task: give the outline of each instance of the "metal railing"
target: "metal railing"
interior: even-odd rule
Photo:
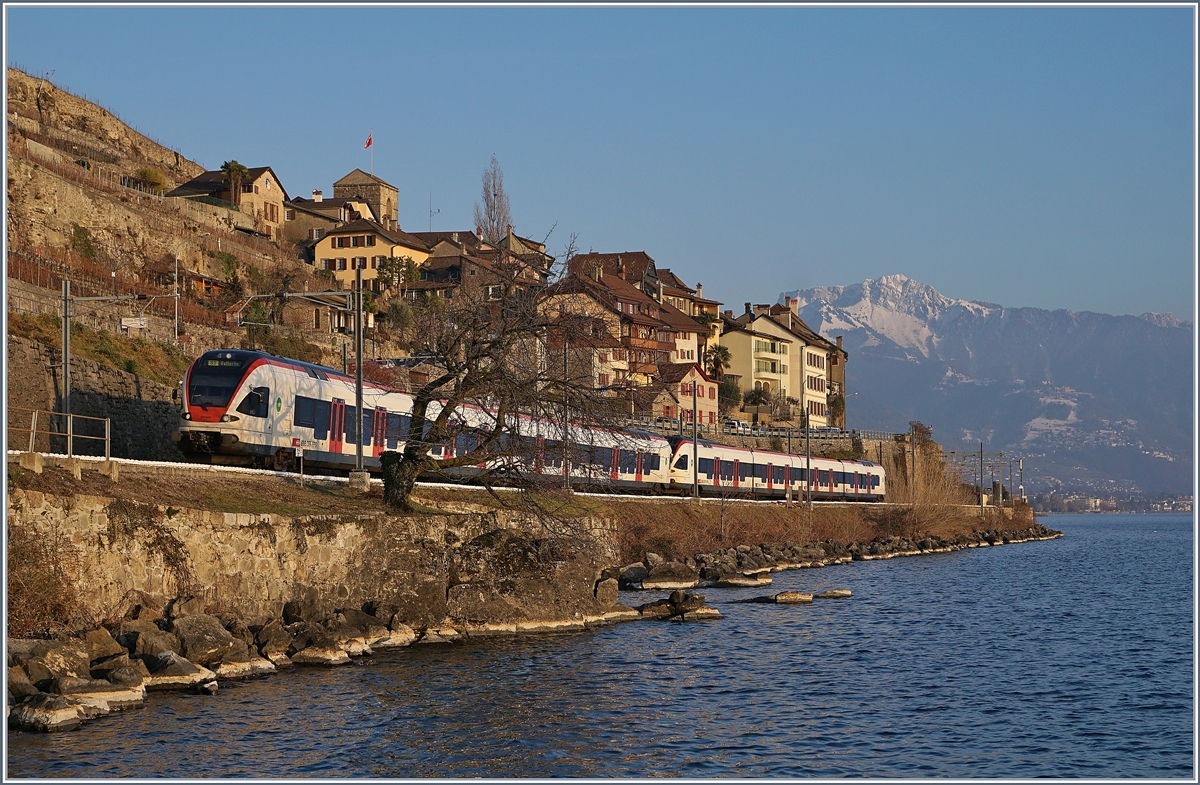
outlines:
[[[103,453],[106,460],[111,459],[111,424],[110,419],[15,407],[9,407],[9,445],[19,444],[18,438],[23,440],[24,434],[28,434],[28,452],[35,452],[38,445],[38,437],[42,435],[46,436],[46,446],[50,448],[52,438],[65,439],[66,455],[73,458],[75,448],[74,439],[82,439],[103,442]],[[76,421],[103,423],[103,436],[76,432]],[[29,413],[29,425],[27,429],[14,423],[16,413]]]

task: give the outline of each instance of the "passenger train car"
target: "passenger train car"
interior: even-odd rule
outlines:
[[[289,469],[302,451],[305,468],[353,469],[361,430],[364,468],[379,470],[382,451],[402,449],[412,409],[411,396],[364,380],[362,422],[355,423],[355,379],[333,369],[255,351],[227,349],[206,352],[191,365],[184,379],[179,430],[172,436],[190,461]],[[605,489],[690,494],[694,480],[703,494],[784,498],[789,486],[797,499],[806,485],[809,460],[803,456],[733,447],[702,440],[698,441],[634,431],[618,433],[606,428],[570,425],[564,445],[562,424],[520,415],[508,425],[513,436],[503,439],[496,454],[479,464],[446,469],[439,477],[464,481],[502,469],[528,476],[563,479],[575,488]],[[869,462],[811,458],[813,499],[882,500],[885,492],[883,467]],[[495,421],[489,411],[464,405],[454,415],[462,433],[429,451],[436,458],[450,458],[472,449],[471,429],[488,429]],[[440,409],[433,404],[428,416],[435,417]]]

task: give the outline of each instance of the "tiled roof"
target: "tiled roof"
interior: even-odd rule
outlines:
[[[334,183],[335,187],[339,185],[350,185],[361,184],[364,180],[371,181],[384,185],[397,190],[395,186],[370,173],[365,172],[357,167],[356,169]]]
[[[688,294],[695,294],[696,290],[689,286],[668,268],[657,268],[658,278],[664,287],[669,287],[680,290]]]
[[[701,366],[696,363],[662,363],[658,365],[659,372],[658,377],[662,382],[670,384],[677,384],[682,381],[695,369],[702,380],[707,382],[711,380],[704,372]]]
[[[596,266],[600,266],[605,275],[617,276],[622,263],[625,269],[625,278],[630,281],[641,280],[649,267],[654,267],[654,260],[642,251],[616,253],[597,253],[577,254],[567,261],[568,272],[591,276]]]
[[[230,184],[227,176],[222,170],[213,170],[204,172],[179,186],[174,190],[178,192],[203,193],[209,194],[229,190]],[[248,167],[248,174],[245,179],[244,183],[251,183],[259,179],[263,174],[270,172],[284,196],[284,200],[288,200],[287,194],[278,177],[268,165],[264,167]]]
[[[456,232],[446,231],[437,232],[413,232],[409,234],[422,240],[431,248],[438,243],[444,241],[454,242],[464,247],[471,246],[479,246],[479,239],[473,231],[460,231]]]
[[[673,306],[668,303],[661,303],[659,307],[660,319],[675,329],[686,332],[707,332],[707,328]]]
[[[396,244],[405,245],[414,249],[428,251],[428,246],[418,238],[401,230],[388,229],[377,223],[366,219],[358,219],[326,232],[326,236],[367,232],[373,232]]]

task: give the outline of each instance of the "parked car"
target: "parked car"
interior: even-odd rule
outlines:
[[[750,428],[749,424],[741,420],[734,418],[730,418],[725,420],[723,427],[724,432],[733,434],[746,435],[750,434]]]
[[[673,418],[665,417],[660,416],[654,419],[653,424],[655,428],[664,429],[677,429],[679,421]]]
[[[750,427],[750,435],[757,437],[765,437],[768,435],[768,431],[766,427],[762,425],[755,425]]]

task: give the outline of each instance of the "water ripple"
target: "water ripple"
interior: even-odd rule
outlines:
[[[292,670],[263,681],[227,684],[218,697],[154,694],[145,709],[103,719],[65,737],[10,732],[8,765],[10,776],[82,777],[400,777],[455,776],[892,777],[1187,776],[1192,770],[1192,522],[1187,516],[1058,516],[1049,522],[1068,534],[1060,540],[777,574],[771,591],[851,588],[855,598],[796,607],[734,604],[763,590],[708,591],[726,618],[717,623],[631,623],[578,634],[513,639],[381,653],[342,670]]]

